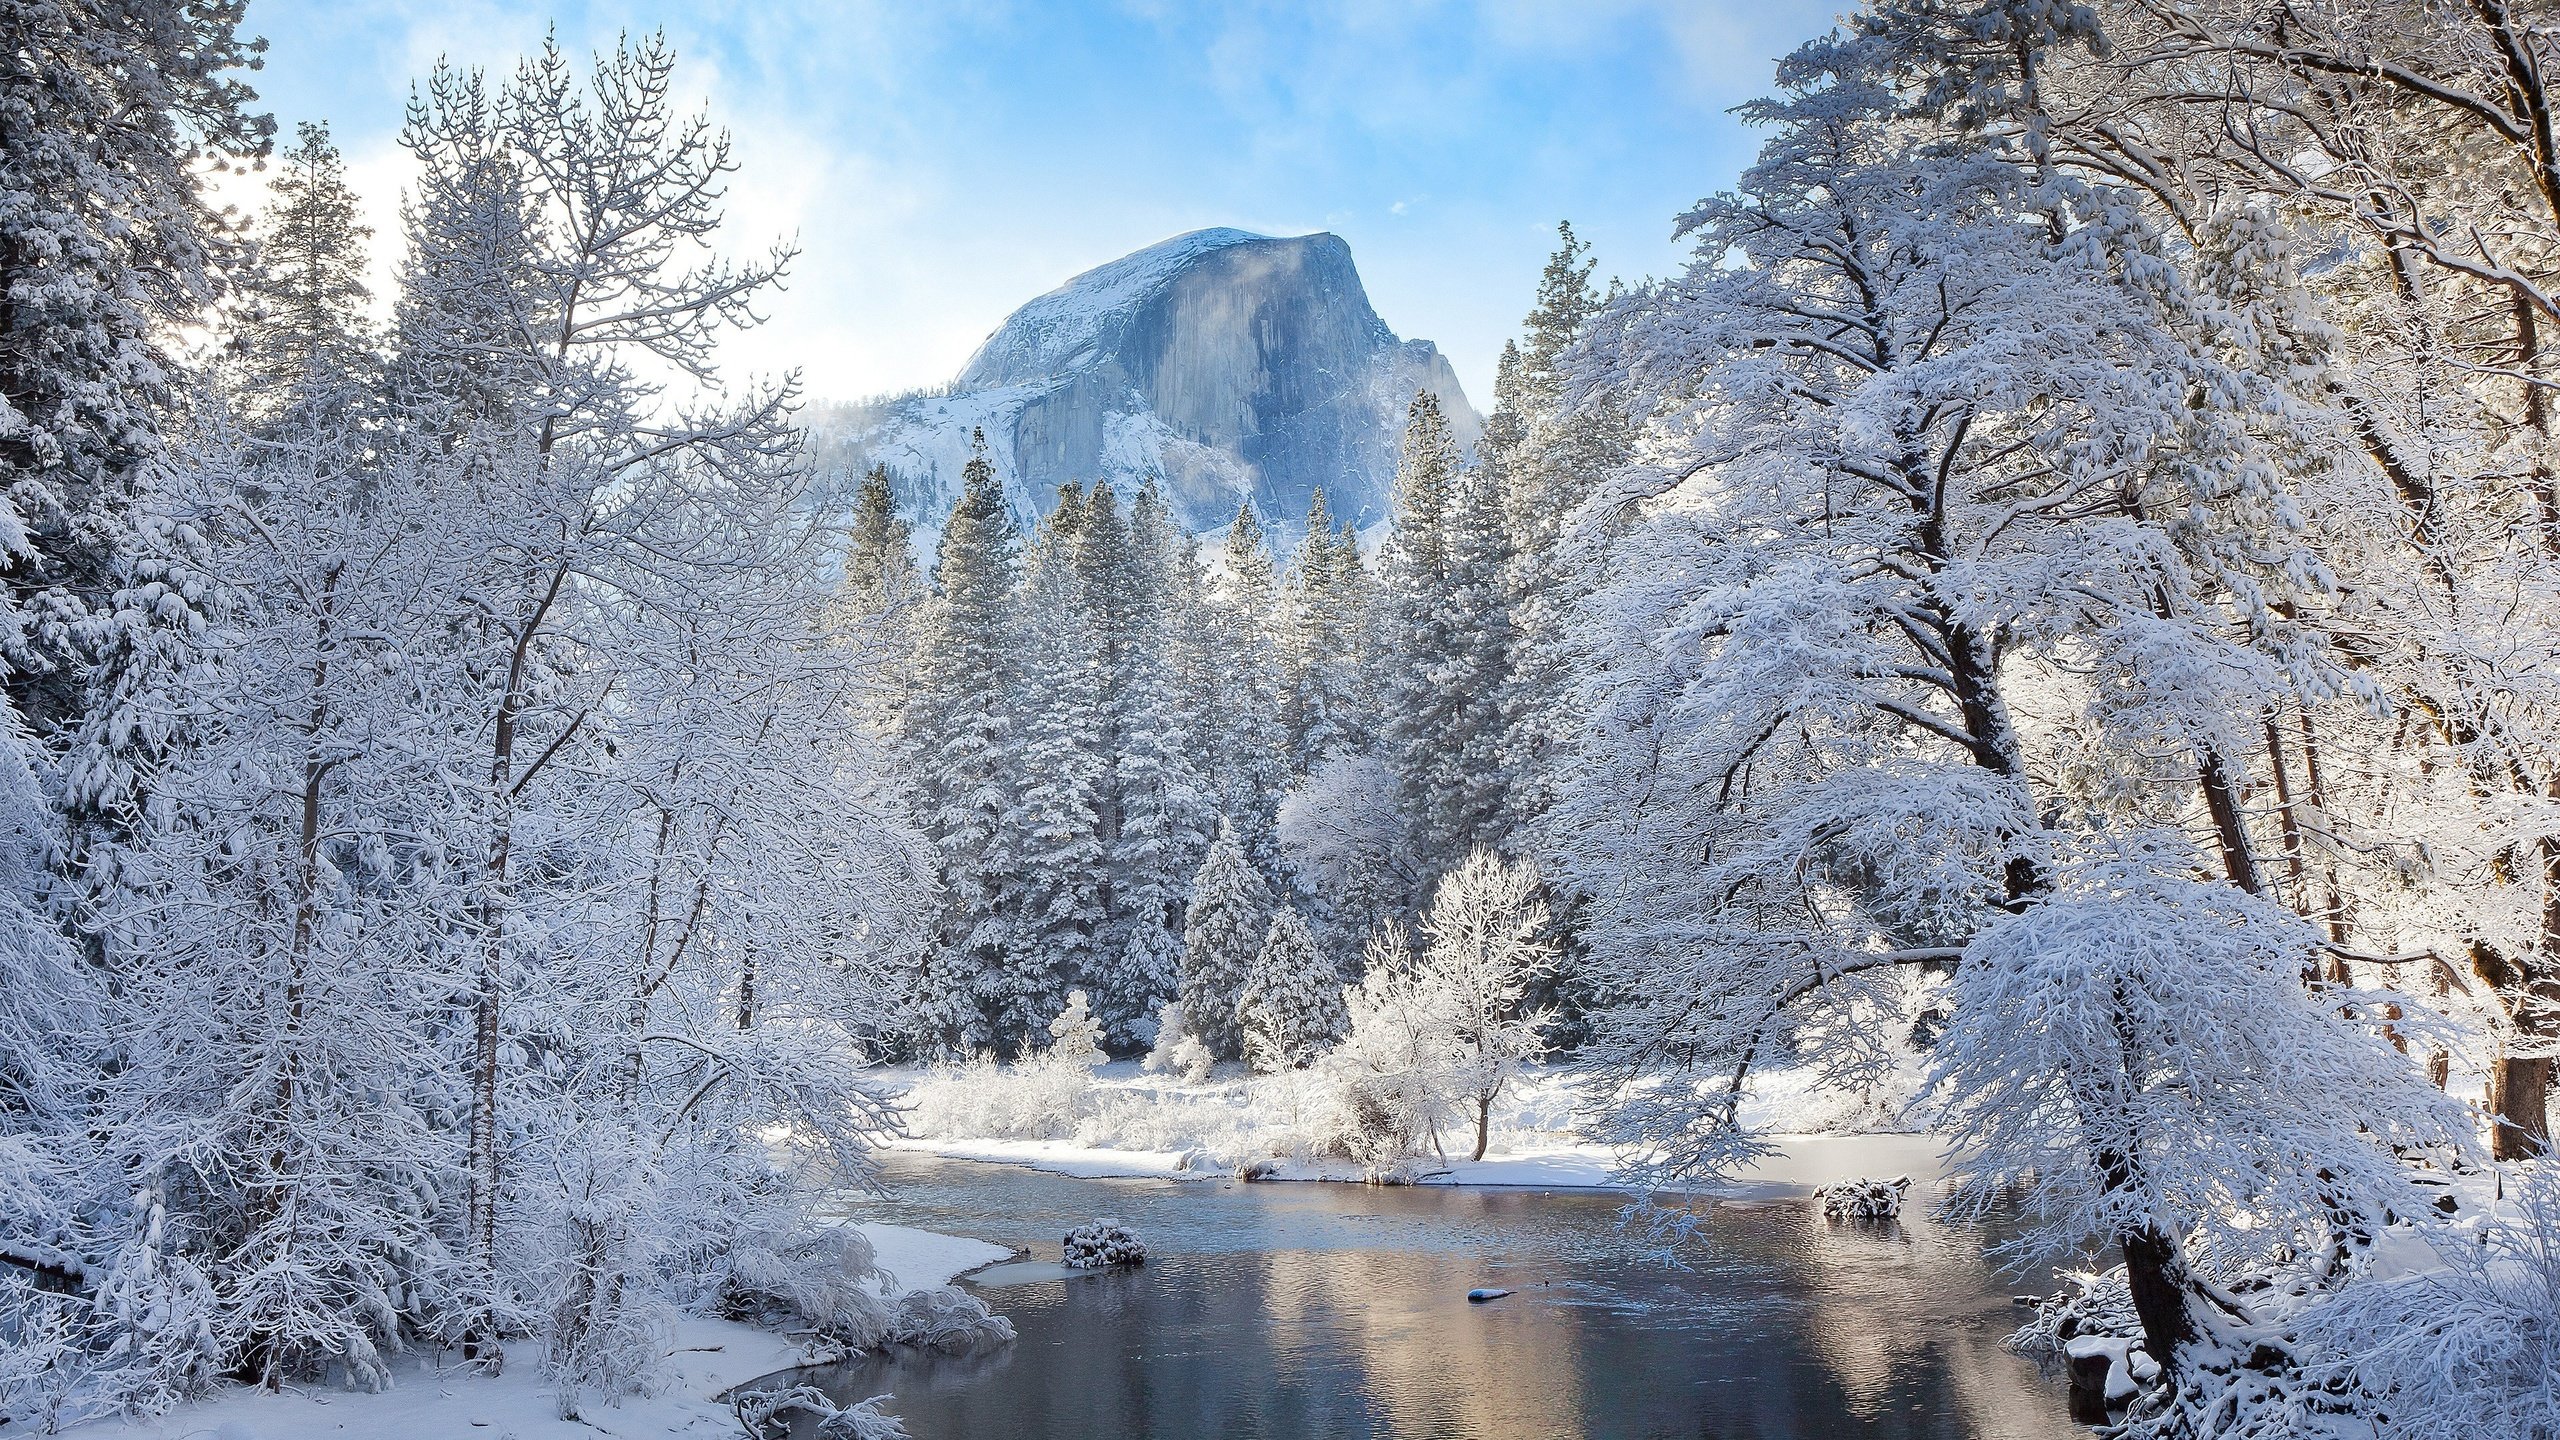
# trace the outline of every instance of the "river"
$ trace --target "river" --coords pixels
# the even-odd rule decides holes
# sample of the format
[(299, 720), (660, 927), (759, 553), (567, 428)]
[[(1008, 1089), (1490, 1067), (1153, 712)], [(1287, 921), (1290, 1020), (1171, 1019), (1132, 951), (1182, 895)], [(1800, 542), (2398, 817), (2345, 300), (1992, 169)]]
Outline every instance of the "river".
[[(2060, 1382), (2000, 1345), (2019, 1317), (2003, 1279), (1981, 1259), (1982, 1235), (1915, 1217), (1885, 1226), (1832, 1226), (1803, 1201), (1718, 1205), (1703, 1246), (1678, 1269), (1644, 1257), (1618, 1222), (1619, 1196), (1589, 1192), (1094, 1180), (900, 1153), (889, 1160), (886, 1198), (863, 1203), (864, 1216), (1024, 1246), (1050, 1262), (1070, 1225), (1107, 1216), (1133, 1227), (1152, 1252), (1143, 1268), (1061, 1277), (1050, 1266), (997, 1268), (979, 1291), (1019, 1328), (1018, 1342), (988, 1357), (956, 1359), (900, 1352), (827, 1371), (824, 1385), (846, 1402), (889, 1390), (915, 1440), (1400, 1437), (1482, 1440), (1647, 1437), (1925, 1437), (2042, 1440), (2073, 1435)], [(1488, 1285), (1514, 1294), (1471, 1305), (1467, 1290)]]

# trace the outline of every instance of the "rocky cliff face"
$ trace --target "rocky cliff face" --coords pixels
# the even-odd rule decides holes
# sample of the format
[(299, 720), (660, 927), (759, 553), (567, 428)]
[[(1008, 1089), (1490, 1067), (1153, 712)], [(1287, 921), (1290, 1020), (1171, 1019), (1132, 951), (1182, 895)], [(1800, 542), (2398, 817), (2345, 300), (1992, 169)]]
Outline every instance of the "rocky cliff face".
[(1017, 516), (1027, 523), (1052, 505), (1059, 484), (1107, 479), (1126, 495), (1148, 476), (1158, 477), (1184, 526), (1204, 534), (1224, 527), (1247, 498), (1284, 536), (1293, 534), (1319, 484), (1336, 516), (1369, 525), (1385, 518), (1405, 407), (1419, 387), (1438, 394), (1465, 443), (1482, 428), (1444, 357), (1427, 341), (1400, 341), (1372, 309), (1344, 241), (1328, 233), (1278, 239), (1218, 228), (1180, 236), (1084, 274), (1019, 308), (976, 352), (948, 392), (848, 407), (823, 423), (829, 450), (850, 467), (884, 462), (897, 479), (903, 509), (924, 528), (936, 527), (957, 491), (972, 428), (983, 428)]

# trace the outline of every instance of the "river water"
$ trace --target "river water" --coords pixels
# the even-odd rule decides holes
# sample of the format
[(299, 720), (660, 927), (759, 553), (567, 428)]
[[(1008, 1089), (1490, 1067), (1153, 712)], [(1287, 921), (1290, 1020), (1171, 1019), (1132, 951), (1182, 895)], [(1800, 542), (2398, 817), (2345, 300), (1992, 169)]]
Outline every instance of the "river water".
[[(1887, 1226), (1831, 1226), (1805, 1201), (1719, 1205), (1702, 1248), (1679, 1270), (1644, 1257), (1618, 1222), (1619, 1196), (1583, 1192), (1095, 1180), (905, 1154), (890, 1159), (886, 1198), (861, 1205), (867, 1217), (1032, 1247), (1034, 1260), (1053, 1261), (1069, 1226), (1105, 1216), (1131, 1226), (1151, 1250), (1143, 1268), (1063, 1277), (1046, 1265), (993, 1270), (979, 1292), (1018, 1326), (1018, 1342), (988, 1357), (957, 1359), (901, 1352), (825, 1371), (823, 1385), (845, 1402), (888, 1391), (915, 1440), (1354, 1437), (1583, 1438), (2070, 1437), (2061, 1383), (2000, 1346), (2019, 1318), (2004, 1280), (1980, 1258), (1982, 1236), (1915, 1217)], [(1467, 1291), (1491, 1285), (1514, 1294), (1471, 1305)]]

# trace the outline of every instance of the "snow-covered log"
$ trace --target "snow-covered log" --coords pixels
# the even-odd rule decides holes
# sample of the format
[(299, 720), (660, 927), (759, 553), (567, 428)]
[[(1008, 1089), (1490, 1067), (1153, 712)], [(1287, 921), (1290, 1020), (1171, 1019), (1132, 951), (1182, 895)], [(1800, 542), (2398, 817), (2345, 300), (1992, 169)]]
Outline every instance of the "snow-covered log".
[(1821, 1187), (1815, 1192), (1827, 1219), (1834, 1221), (1897, 1218), (1910, 1183), (1909, 1177), (1896, 1177), (1889, 1180), (1854, 1178)]

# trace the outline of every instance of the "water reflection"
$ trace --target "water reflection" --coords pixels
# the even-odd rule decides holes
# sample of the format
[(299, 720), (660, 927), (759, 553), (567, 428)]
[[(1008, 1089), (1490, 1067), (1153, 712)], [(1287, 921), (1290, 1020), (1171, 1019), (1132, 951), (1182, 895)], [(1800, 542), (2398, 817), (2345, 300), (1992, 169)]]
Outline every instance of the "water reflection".
[[(1997, 1343), (2014, 1321), (2005, 1289), (1979, 1259), (1979, 1238), (1917, 1220), (1875, 1229), (1831, 1228), (1800, 1204), (1720, 1206), (1711, 1249), (1683, 1273), (1633, 1257), (1609, 1196), (1498, 1191), (1080, 1181), (1006, 1168), (899, 1157), (891, 1168), (892, 1198), (862, 1206), (865, 1215), (1029, 1245), (1046, 1259), (1069, 1224), (1108, 1214), (1136, 1227), (1154, 1256), (1143, 1269), (996, 1288), (987, 1294), (1018, 1326), (1020, 1341), (991, 1358), (960, 1362), (905, 1354), (843, 1366), (826, 1384), (846, 1400), (890, 1390), (917, 1440), (1015, 1436), (1094, 1437), (1706, 1437), (2055, 1437), (2072, 1435), (2058, 1388)], [(1464, 1292), (1482, 1284), (1517, 1292), (1487, 1305), (1468, 1305)]]

